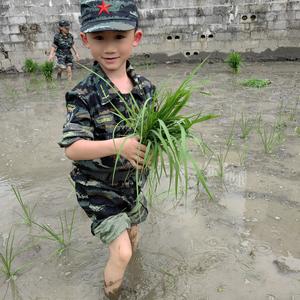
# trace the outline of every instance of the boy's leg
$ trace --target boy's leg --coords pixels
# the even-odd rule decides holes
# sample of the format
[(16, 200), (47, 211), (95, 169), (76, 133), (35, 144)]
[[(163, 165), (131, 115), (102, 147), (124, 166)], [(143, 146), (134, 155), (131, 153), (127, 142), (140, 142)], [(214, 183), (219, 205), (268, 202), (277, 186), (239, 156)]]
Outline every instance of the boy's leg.
[(57, 54), (57, 68), (58, 66), (57, 75), (57, 79), (60, 80), (62, 76), (63, 71), (65, 68), (65, 61), (64, 56), (63, 56), (59, 54)]
[(60, 80), (62, 76), (63, 69), (59, 68), (58, 67), (57, 75), (57, 79)]
[(131, 243), (132, 247), (132, 251), (135, 252), (137, 248), (139, 240), (139, 236), (138, 225), (133, 225), (129, 230), (128, 228), (128, 233)]
[(105, 268), (104, 273), (104, 289), (105, 293), (109, 298), (113, 299), (117, 299), (123, 279), (126, 268), (131, 258), (132, 254), (132, 248), (130, 238), (126, 229), (122, 234), (109, 245), (110, 256)]
[(67, 72), (67, 77), (70, 82), (72, 79), (72, 67), (69, 65), (68, 65), (66, 70)]

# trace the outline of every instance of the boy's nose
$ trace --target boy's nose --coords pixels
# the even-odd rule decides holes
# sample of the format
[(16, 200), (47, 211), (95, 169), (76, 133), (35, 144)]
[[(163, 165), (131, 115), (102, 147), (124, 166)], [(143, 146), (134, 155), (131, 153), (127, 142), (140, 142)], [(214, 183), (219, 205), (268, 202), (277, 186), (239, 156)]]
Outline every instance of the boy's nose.
[(105, 53), (112, 53), (116, 52), (116, 49), (113, 43), (109, 43), (106, 47), (105, 49)]

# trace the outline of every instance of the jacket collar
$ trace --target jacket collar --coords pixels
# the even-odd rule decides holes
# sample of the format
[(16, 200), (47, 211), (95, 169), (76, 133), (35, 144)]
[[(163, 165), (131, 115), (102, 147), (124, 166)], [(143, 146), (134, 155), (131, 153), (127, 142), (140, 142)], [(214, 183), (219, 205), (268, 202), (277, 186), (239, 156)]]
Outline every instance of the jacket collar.
[[(102, 105), (105, 105), (111, 102), (115, 99), (119, 97), (118, 93), (120, 93), (118, 89), (108, 77), (102, 69), (98, 62), (94, 62), (93, 69), (94, 74), (93, 75), (95, 83), (97, 89), (97, 93), (100, 99)], [(129, 77), (133, 83), (133, 89), (130, 93), (135, 97), (139, 97), (145, 100), (145, 95), (140, 77), (136, 75), (134, 69), (127, 60), (126, 66), (126, 70)], [(98, 74), (99, 76), (95, 75)]]

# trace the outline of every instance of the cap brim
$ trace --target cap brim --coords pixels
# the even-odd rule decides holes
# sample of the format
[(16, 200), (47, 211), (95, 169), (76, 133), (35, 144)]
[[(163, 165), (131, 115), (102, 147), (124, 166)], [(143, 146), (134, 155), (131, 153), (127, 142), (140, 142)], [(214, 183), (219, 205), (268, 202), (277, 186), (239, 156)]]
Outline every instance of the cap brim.
[(87, 24), (86, 26), (82, 26), (81, 31), (81, 32), (88, 33), (103, 31), (128, 31), (136, 28), (136, 22), (129, 22), (127, 19), (126, 22), (118, 21), (100, 22), (102, 23), (97, 22), (96, 24)]

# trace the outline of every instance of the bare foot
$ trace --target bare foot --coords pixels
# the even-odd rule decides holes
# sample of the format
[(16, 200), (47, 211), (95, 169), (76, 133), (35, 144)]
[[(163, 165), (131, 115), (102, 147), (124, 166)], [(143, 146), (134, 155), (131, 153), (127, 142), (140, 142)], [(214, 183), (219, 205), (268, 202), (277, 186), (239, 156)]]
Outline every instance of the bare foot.
[(111, 282), (107, 284), (104, 281), (104, 293), (107, 298), (107, 299), (112, 300), (118, 300), (120, 296), (121, 290), (120, 282), (121, 280), (115, 282)]

